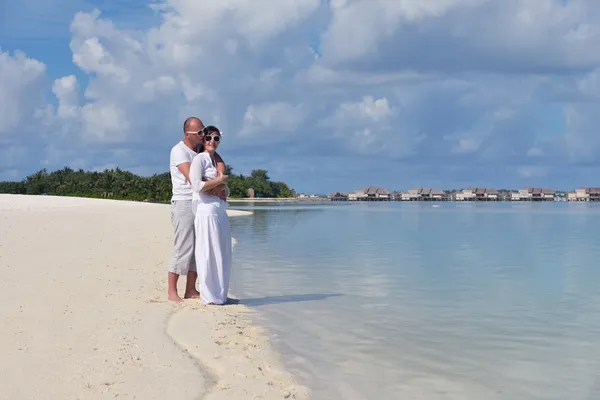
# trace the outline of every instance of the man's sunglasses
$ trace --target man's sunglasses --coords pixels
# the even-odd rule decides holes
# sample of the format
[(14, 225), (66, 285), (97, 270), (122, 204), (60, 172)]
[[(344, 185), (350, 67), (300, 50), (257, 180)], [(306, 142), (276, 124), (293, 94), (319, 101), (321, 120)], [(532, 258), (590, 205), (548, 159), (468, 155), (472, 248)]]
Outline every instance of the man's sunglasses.
[(198, 131), (185, 131), (185, 133), (193, 134), (196, 135), (207, 134), (207, 131), (210, 129), (208, 128), (213, 128), (211, 131), (215, 131), (213, 129), (214, 129), (212, 126), (208, 126)]

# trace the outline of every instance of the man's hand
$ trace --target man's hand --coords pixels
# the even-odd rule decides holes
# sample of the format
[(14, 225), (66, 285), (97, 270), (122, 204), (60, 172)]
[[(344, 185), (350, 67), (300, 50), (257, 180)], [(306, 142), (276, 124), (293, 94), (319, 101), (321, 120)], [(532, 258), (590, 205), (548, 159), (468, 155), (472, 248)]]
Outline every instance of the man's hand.
[(208, 193), (219, 197), (221, 200), (226, 201), (226, 195), (224, 185), (220, 185), (216, 187), (206, 192), (208, 192)]
[(226, 191), (225, 190), (225, 186), (221, 187), (217, 195), (222, 201), (227, 201)]

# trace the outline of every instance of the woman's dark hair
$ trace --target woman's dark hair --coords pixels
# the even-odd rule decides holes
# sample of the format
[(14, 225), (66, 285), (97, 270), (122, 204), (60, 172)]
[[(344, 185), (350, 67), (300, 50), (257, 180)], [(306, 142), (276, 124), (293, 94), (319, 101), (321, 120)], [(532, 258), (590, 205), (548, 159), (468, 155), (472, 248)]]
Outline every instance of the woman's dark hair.
[(220, 136), (220, 131), (217, 127), (210, 125), (208, 126), (207, 126), (203, 129), (203, 133), (205, 134), (214, 133), (218, 133)]

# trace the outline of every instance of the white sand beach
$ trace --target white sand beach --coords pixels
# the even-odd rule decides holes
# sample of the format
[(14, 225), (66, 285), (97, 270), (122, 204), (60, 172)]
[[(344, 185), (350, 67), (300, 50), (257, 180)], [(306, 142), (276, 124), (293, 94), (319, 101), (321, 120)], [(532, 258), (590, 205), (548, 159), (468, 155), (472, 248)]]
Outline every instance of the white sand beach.
[[(0, 195), (0, 355), (0, 399), (171, 399), (307, 399), (312, 397), (308, 388), (298, 385), (293, 377), (282, 369), (278, 356), (271, 348), (267, 337), (260, 329), (249, 324), (247, 316), (253, 311), (242, 305), (201, 306), (196, 299), (177, 304), (166, 301), (166, 267), (171, 249), (172, 232), (168, 205), (119, 201), (43, 196), (22, 196)], [(229, 211), (230, 216), (244, 216), (245, 211)]]

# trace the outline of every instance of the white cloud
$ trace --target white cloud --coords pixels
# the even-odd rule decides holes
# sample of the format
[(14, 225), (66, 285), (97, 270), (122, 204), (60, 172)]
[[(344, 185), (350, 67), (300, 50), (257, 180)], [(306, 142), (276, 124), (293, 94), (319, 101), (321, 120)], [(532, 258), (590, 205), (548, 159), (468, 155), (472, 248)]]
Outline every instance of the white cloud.
[[(237, 28), (239, 34), (247, 40), (252, 45), (256, 45), (279, 34), (300, 23), (317, 9), (320, 4), (320, 0), (286, 0), (274, 2), (270, 0), (247, 0), (243, 1), (235, 0), (229, 0), (229, 10), (233, 10), (233, 23)], [(269, 8), (266, 13), (263, 7)], [(272, 18), (276, 14), (279, 18)]]
[(402, 0), (391, 1), (385, 0), (372, 0), (368, 1), (336, 1), (330, 3), (332, 20), (324, 36), (322, 48), (327, 58), (335, 62), (359, 59), (377, 54), (378, 46), (382, 39), (392, 36), (402, 26), (404, 21), (415, 21), (425, 18), (438, 17), (456, 6), (475, 2), (470, 0), (432, 0), (424, 1)]
[(473, 153), (479, 150), (481, 143), (481, 139), (474, 137), (468, 137), (466, 138), (461, 138), (457, 139), (451, 150), (452, 153), (463, 154)]
[(34, 115), (35, 109), (41, 105), (46, 67), (42, 62), (28, 57), (23, 52), (17, 52), (12, 56), (7, 52), (0, 51), (0, 138), (15, 135), (22, 130), (20, 125), (27, 119)]
[[(255, 2), (215, 2), (182, 0), (165, 2), (162, 24), (145, 32), (120, 30), (109, 21), (102, 18), (99, 10), (76, 14), (71, 25), (73, 62), (91, 77), (79, 109), (79, 121), (70, 121), (72, 132), (82, 128), (84, 138), (100, 142), (125, 142), (139, 137), (129, 121), (139, 121), (139, 130), (150, 128), (170, 131), (164, 116), (175, 111), (178, 118), (186, 118), (181, 113), (184, 109), (194, 115), (198, 113), (209, 121), (223, 121), (221, 114), (226, 112), (240, 87), (253, 91), (255, 85), (276, 79), (279, 69), (264, 69), (239, 61), (249, 57), (248, 53), (276, 35), (300, 23), (318, 7), (319, 0), (293, 1), (279, 1), (275, 8), (270, 1), (268, 16)], [(303, 120), (303, 107), (284, 107), (284, 103), (263, 102), (248, 108), (245, 122), (244, 133), (257, 128), (275, 128), (288, 132), (298, 126)], [(59, 105), (56, 111), (56, 117), (75, 116), (77, 108), (73, 102), (66, 106), (64, 89), (58, 90), (69, 81), (57, 81), (55, 91)]]
[(562, 150), (570, 162), (577, 163), (587, 163), (599, 159), (600, 145), (600, 117), (597, 112), (598, 107), (598, 103), (581, 103), (577, 104), (570, 104), (565, 107), (566, 133), (560, 137)]
[(372, 126), (379, 123), (384, 126), (386, 122), (392, 115), (393, 111), (389, 105), (387, 98), (383, 97), (376, 99), (370, 95), (364, 95), (361, 101), (349, 102), (344, 102), (340, 104), (334, 114), (320, 122), (321, 126), (333, 127), (337, 134), (344, 134), (349, 128), (363, 132), (367, 126)]
[[(488, 0), (393, 1), (373, 0), (369, 1), (349, 1), (342, 7), (332, 7), (333, 18), (324, 37), (322, 48), (323, 59), (333, 65), (357, 61), (366, 66), (375, 65), (380, 69), (392, 70), (406, 67), (433, 70), (496, 70), (529, 72), (533, 69), (578, 68), (596, 65), (600, 60), (600, 54), (590, 50), (592, 43), (600, 37), (600, 29), (595, 21), (600, 17), (600, 7), (592, 0), (571, 1), (541, 0), (527, 0), (507, 2)], [(422, 50), (434, 42), (437, 50), (424, 57)]]
[[(149, 80), (143, 83), (138, 97), (135, 99), (141, 102), (150, 102), (163, 95), (168, 95), (180, 90), (181, 90), (181, 81), (176, 80), (175, 78), (169, 75), (163, 75), (153, 79)], [(193, 99), (197, 96), (201, 96), (201, 92), (200, 94), (193, 94), (188, 96), (188, 99)], [(191, 93), (189, 92), (184, 92), (185, 93)]]
[(536, 147), (532, 147), (527, 151), (527, 155), (530, 157), (540, 157), (544, 155), (544, 152), (540, 149)]
[(108, 76), (113, 76), (121, 83), (127, 83), (130, 78), (129, 72), (124, 68), (115, 65), (114, 57), (106, 50), (97, 37), (93, 37), (85, 40), (77, 47), (72, 45), (73, 51), (73, 62), (85, 72)]
[(56, 80), (55, 81), (52, 90), (57, 99), (58, 103), (57, 116), (60, 118), (77, 118), (80, 112), (79, 103), (79, 86), (76, 77), (73, 75), (69, 75)]
[(293, 105), (283, 102), (273, 102), (271, 103), (253, 104), (248, 107), (244, 115), (244, 124), (240, 136), (244, 137), (260, 131), (266, 133), (269, 131), (276, 135), (281, 134), (288, 134), (295, 131), (302, 123), (305, 117), (305, 111), (303, 105)]
[(387, 97), (376, 98), (371, 95), (364, 95), (360, 101), (347, 101), (340, 103), (333, 114), (319, 121), (318, 126), (332, 130), (326, 136), (335, 141), (339, 147), (343, 149), (349, 154), (376, 154), (388, 156), (395, 158), (402, 158), (414, 154), (418, 147), (426, 137), (421, 131), (413, 129), (406, 129), (406, 122), (401, 118), (405, 117), (400, 111), (400, 107), (391, 106)]
[(549, 172), (549, 168), (544, 166), (521, 166), (517, 168), (517, 172), (519, 176), (526, 179), (535, 178), (545, 177)]
[[(221, 146), (243, 165), (272, 156), (280, 171), (287, 171), (285, 164), (316, 149), (304, 140), (306, 132), (324, 132), (319, 157), (335, 157), (341, 170), (359, 154), (377, 156), (378, 162), (393, 162), (415, 155), (414, 166), (480, 163), (509, 164), (513, 178), (531, 175), (530, 163), (573, 162), (592, 162), (600, 153), (596, 106), (600, 99), (600, 54), (596, 50), (600, 5), (594, 1), (523, 0), (515, 3), (486, 0), (371, 0), (278, 0), (165, 0), (155, 7), (158, 19), (152, 27), (113, 22), (98, 11), (76, 13), (71, 22), (70, 50), (77, 73), (67, 72), (46, 78), (45, 64), (20, 54), (0, 53), (0, 135), (16, 140), (19, 125), (29, 117), (38, 118), (47, 133), (39, 152), (50, 168), (65, 164), (91, 167), (122, 163), (124, 168), (164, 171), (164, 150), (180, 137), (181, 121), (192, 114), (220, 127), (231, 139)], [(251, 147), (248, 137), (258, 131), (278, 139), (269, 149)], [(564, 113), (564, 132), (555, 116)], [(69, 60), (43, 60), (60, 65)], [(43, 94), (53, 96), (53, 100), (42, 102)]]
[(113, 104), (104, 104), (100, 102), (89, 103), (84, 106), (81, 111), (83, 126), (83, 141), (90, 141), (113, 142), (121, 142), (126, 140), (126, 136), (128, 131), (131, 127), (124, 110), (120, 109)]
[(354, 120), (360, 118), (366, 118), (376, 122), (390, 116), (391, 112), (388, 101), (385, 97), (376, 100), (371, 96), (364, 96), (361, 102), (349, 103), (342, 103), (339, 108), (334, 117), (336, 120), (350, 119)]
[(579, 80), (576, 85), (576, 88), (582, 96), (592, 101), (600, 101), (600, 68), (596, 68), (591, 72), (580, 79)]

